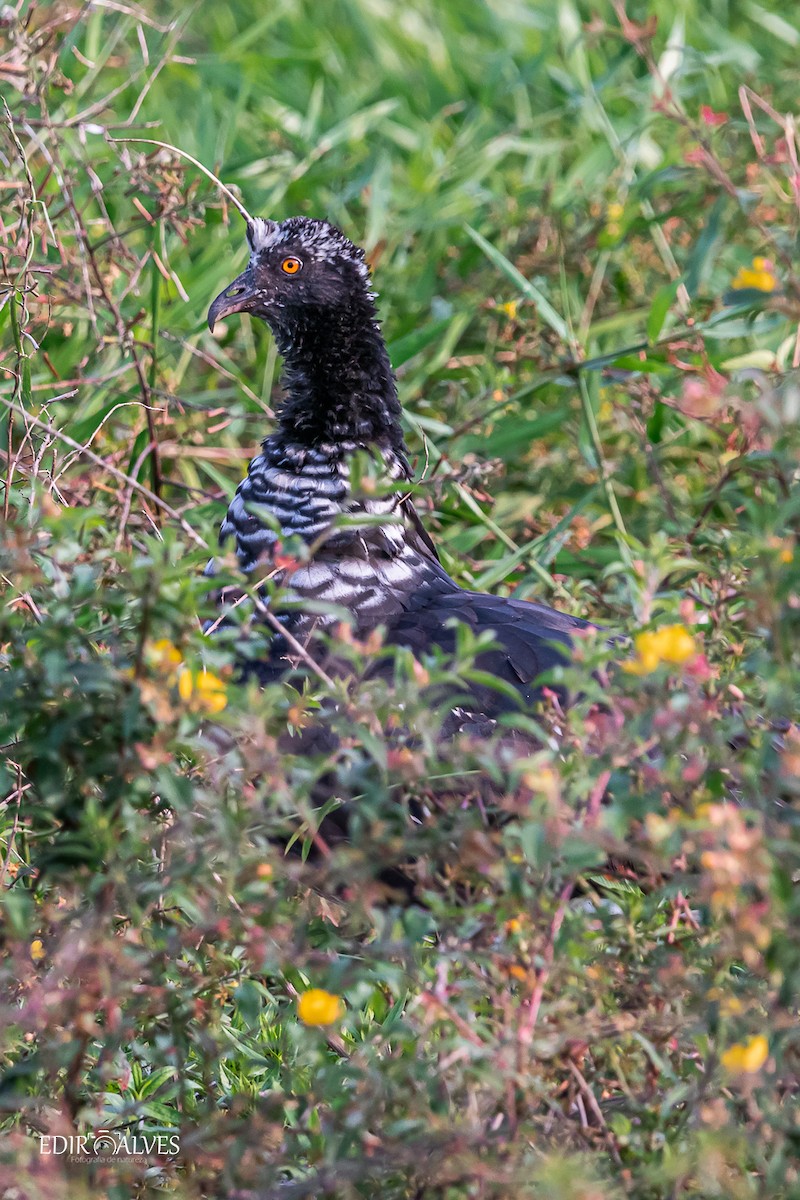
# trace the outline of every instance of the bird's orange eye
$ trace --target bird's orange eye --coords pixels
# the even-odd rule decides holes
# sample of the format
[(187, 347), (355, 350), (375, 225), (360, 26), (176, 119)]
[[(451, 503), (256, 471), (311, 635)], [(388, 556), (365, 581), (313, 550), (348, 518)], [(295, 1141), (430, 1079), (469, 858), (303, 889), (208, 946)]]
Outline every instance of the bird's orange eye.
[(297, 257), (288, 257), (282, 261), (281, 268), (285, 274), (293, 275), (299, 272), (302, 266), (301, 262)]

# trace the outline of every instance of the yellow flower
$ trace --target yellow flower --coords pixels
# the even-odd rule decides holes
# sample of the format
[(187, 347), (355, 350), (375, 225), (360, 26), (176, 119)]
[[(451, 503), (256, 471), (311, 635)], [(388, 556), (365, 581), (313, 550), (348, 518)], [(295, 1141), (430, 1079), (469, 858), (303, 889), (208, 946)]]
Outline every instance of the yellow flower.
[(608, 422), (614, 414), (614, 408), (612, 404), (608, 399), (604, 399), (601, 404), (598, 410), (597, 417), (602, 422)]
[(695, 640), (691, 633), (681, 624), (663, 627), (657, 631), (658, 644), (658, 651), (663, 662), (680, 665), (694, 657), (697, 652)]
[(778, 551), (778, 558), (781, 563), (786, 564), (791, 564), (794, 560), (794, 540), (791, 538), (782, 538), (775, 536), (768, 538), (767, 544), (770, 548)]
[(516, 319), (518, 308), (518, 303), (515, 299), (499, 306), (501, 309), (512, 321)]
[(616, 201), (608, 205), (605, 232), (609, 238), (618, 238), (621, 232), (621, 227), (620, 222), (624, 214), (624, 206)]
[(630, 674), (643, 675), (651, 673), (657, 669), (661, 661), (656, 649), (653, 634), (643, 634), (637, 636), (635, 640), (636, 658), (622, 663), (623, 670)]
[(758, 1035), (751, 1038), (745, 1043), (733, 1045), (721, 1055), (722, 1066), (728, 1071), (735, 1074), (758, 1072), (767, 1060), (769, 1049), (767, 1038), (762, 1035)]
[(313, 1026), (323, 1026), (332, 1024), (344, 1017), (345, 1007), (341, 997), (318, 988), (312, 988), (303, 993), (298, 1000), (297, 1007), (298, 1017), (303, 1023)]
[(693, 635), (681, 624), (660, 627), (654, 631), (646, 631), (637, 635), (634, 640), (636, 658), (621, 665), (627, 673), (639, 675), (652, 673), (663, 663), (681, 665), (697, 655), (697, 647)]
[(706, 994), (707, 999), (718, 1002), (720, 1010), (723, 1015), (728, 1017), (742, 1014), (744, 1007), (740, 999), (723, 991), (721, 988), (714, 986)]
[(183, 662), (181, 651), (168, 639), (160, 639), (147, 645), (147, 656), (157, 670), (168, 673)]
[(227, 704), (225, 685), (222, 680), (204, 669), (197, 677), (195, 683), (199, 706), (203, 711), (214, 714), (223, 710)]
[(538, 770), (534, 768), (523, 771), (521, 776), (522, 782), (534, 792), (538, 794), (551, 803), (557, 800), (559, 795), (559, 776), (552, 768), (544, 767)]
[(30, 945), (29, 951), (31, 959), (37, 963), (42, 961), (46, 956), (46, 952), (42, 940), (37, 938), (32, 941)]
[(180, 698), (186, 703), (190, 700), (193, 690), (193, 680), (190, 670), (183, 670), (178, 677), (178, 690)]
[(227, 698), (224, 681), (203, 668), (202, 672), (193, 675), (189, 670), (183, 670), (178, 677), (178, 692), (181, 699), (193, 710), (213, 715), (222, 711), (227, 706)]
[(779, 284), (774, 273), (773, 263), (769, 259), (762, 257), (755, 257), (752, 264), (752, 268), (741, 267), (731, 283), (731, 287), (736, 290), (747, 289), (754, 289), (768, 293), (774, 291)]

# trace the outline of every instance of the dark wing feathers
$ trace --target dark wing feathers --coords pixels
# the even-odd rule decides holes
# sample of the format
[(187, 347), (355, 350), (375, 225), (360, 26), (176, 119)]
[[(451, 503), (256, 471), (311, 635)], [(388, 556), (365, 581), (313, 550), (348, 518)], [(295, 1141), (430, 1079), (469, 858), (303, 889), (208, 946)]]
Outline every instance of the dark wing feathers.
[(413, 543), (416, 549), (437, 563), (439, 562), (439, 556), (434, 544), (423, 524), (412, 502), (407, 497), (401, 501), (400, 507), (403, 515), (408, 523), (407, 528), (409, 535), (408, 541)]
[[(478, 654), (475, 666), (513, 685), (525, 702), (532, 702), (539, 691), (534, 685), (539, 676), (568, 659), (572, 633), (590, 627), (588, 623), (535, 603), (462, 590), (439, 567), (439, 579), (419, 591), (407, 595), (403, 612), (388, 623), (387, 640), (390, 644), (405, 645), (420, 658), (434, 646), (451, 655), (457, 649), (454, 622), (462, 622), (477, 634), (491, 630), (497, 646)], [(484, 711), (499, 711), (512, 706), (503, 702), (500, 693), (473, 687), (472, 692), (485, 691), (486, 695), (476, 696)]]

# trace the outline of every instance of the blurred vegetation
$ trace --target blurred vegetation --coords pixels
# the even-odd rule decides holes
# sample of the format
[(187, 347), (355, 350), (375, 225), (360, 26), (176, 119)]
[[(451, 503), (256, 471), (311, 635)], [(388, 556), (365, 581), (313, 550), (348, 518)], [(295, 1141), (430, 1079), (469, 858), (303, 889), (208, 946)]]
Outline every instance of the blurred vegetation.
[[(798, 892), (798, 467), (800, 400), (800, 173), (795, 111), (799, 26), (786, 5), (728, 0), (609, 4), (502, 0), (466, 5), (357, 0), (149, 4), (20, 4), (0, 12), (2, 537), (0, 544), (0, 859), (4, 937), (0, 1031), (0, 1195), (19, 1197), (147, 1196), (464, 1198), (791, 1197), (800, 1196)], [(462, 584), (543, 600), (639, 637), (631, 650), (586, 643), (566, 677), (580, 697), (567, 715), (552, 702), (507, 722), (539, 739), (522, 751), (510, 735), (438, 744), (430, 699), (439, 681), (469, 672), (473, 648), (464, 642), (456, 662), (398, 660), (393, 683), (363, 678), (370, 651), (353, 645), (354, 680), (257, 690), (234, 680), (236, 626), (208, 639), (200, 625), (213, 611), (202, 576), (225, 504), (270, 423), (278, 365), (267, 330), (243, 318), (212, 338), (203, 321), (208, 303), (244, 261), (242, 221), (212, 182), (179, 154), (131, 139), (166, 141), (217, 171), (254, 213), (327, 215), (369, 250), (421, 482), (416, 500), (451, 572)], [(102, 1129), (179, 1134), (177, 1159), (82, 1163), (40, 1153), (40, 1138)], [(338, 736), (331, 750), (308, 754), (299, 733), (322, 718)], [(347, 801), (351, 838), (331, 841), (320, 818)], [(406, 905), (383, 881), (399, 865), (414, 880), (416, 903)], [(401, 709), (414, 737), (386, 739)]]

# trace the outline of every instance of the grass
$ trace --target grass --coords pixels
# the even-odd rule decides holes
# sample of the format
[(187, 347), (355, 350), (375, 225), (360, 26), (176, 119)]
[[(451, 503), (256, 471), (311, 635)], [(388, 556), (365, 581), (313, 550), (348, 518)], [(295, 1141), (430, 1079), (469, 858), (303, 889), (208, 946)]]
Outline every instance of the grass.
[[(3, 522), (0, 540), (0, 710), (3, 930), (0, 1113), (4, 1182), (25, 1196), (504, 1198), (797, 1196), (798, 958), (797, 503), (800, 283), (797, 268), (796, 23), (780, 8), (753, 2), (601, 7), (504, 1), (468, 6), (367, 1), (231, 3), (7, 10), (0, 35), (3, 179), (0, 386)], [(435, 687), (472, 671), (474, 647), (462, 638), (454, 661), (397, 659), (393, 683), (365, 679), (363, 648), (351, 646), (355, 679), (258, 690), (232, 679), (239, 625), (208, 639), (199, 622), (215, 614), (202, 577), (224, 506), (271, 421), (278, 364), (267, 330), (244, 318), (210, 335), (204, 311), (244, 261), (243, 225), (231, 202), (184, 157), (131, 139), (166, 141), (216, 171), (253, 213), (328, 215), (369, 250), (417, 467), (417, 504), (458, 582), (545, 601), (629, 634), (680, 624), (694, 637), (694, 656), (637, 674), (616, 667), (637, 651), (587, 642), (567, 676), (581, 697), (566, 716), (550, 705), (511, 722), (538, 735), (539, 749), (510, 750), (508, 738), (437, 743)], [(180, 1154), (104, 1163), (42, 1153), (41, 1139), (103, 1130), (179, 1137)], [(390, 864), (409, 864), (421, 903), (403, 905), (377, 877)], [(339, 747), (308, 755), (299, 732), (323, 707)], [(298, 997), (314, 987), (336, 997), (326, 1027), (301, 1021)], [(319, 820), (342, 801), (350, 803), (350, 840), (333, 842)], [(387, 740), (401, 706), (416, 736)]]

